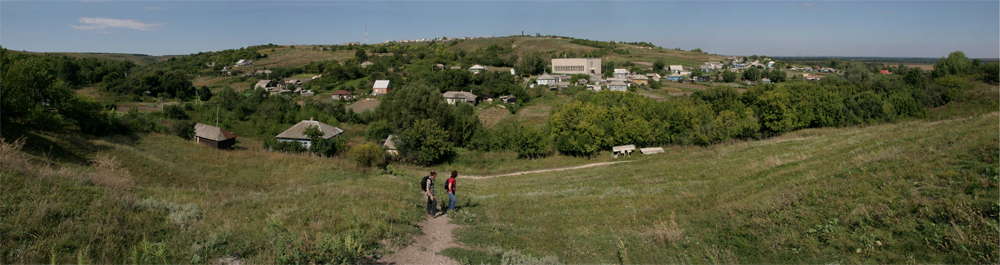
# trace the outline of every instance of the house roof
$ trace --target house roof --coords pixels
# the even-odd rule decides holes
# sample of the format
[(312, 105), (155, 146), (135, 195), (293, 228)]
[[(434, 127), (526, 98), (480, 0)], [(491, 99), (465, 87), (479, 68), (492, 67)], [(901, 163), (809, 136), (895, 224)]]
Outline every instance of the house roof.
[(537, 79), (540, 80), (555, 80), (556, 78), (556, 76), (545, 73), (545, 74), (540, 75)]
[(352, 94), (348, 91), (344, 90), (337, 90), (333, 92), (333, 95), (350, 95)]
[(648, 77), (644, 75), (632, 75), (628, 78), (635, 80), (648, 80)]
[(267, 87), (267, 85), (272, 81), (270, 80), (260, 80), (256, 83), (255, 87)]
[(614, 69), (614, 74), (627, 74), (630, 72), (626, 69), (616, 68), (618, 69)]
[(625, 86), (628, 84), (623, 81), (619, 80), (613, 80), (609, 82), (609, 86)]
[(389, 135), (386, 139), (383, 144), (384, 148), (388, 150), (395, 150), (397, 149), (396, 142), (398, 141), (398, 137), (395, 135)]
[(630, 151), (634, 150), (636, 149), (635, 145), (633, 145), (629, 145), (614, 146), (613, 148), (613, 152)]
[(277, 138), (298, 139), (308, 140), (310, 138), (305, 133), (309, 127), (317, 127), (323, 134), (320, 138), (328, 139), (343, 133), (342, 129), (314, 120), (303, 120), (291, 127), (276, 136)]
[(679, 71), (683, 70), (683, 66), (681, 65), (670, 65), (669, 68), (669, 70), (674, 71)]
[(468, 69), (473, 70), (485, 70), (486, 68), (487, 67), (477, 64), (475, 64)]
[(217, 141), (222, 141), (235, 138), (237, 137), (234, 133), (224, 130), (219, 127), (209, 125), (200, 123), (196, 123), (194, 127), (196, 136), (202, 138)]
[(443, 93), (443, 97), (446, 98), (460, 98), (468, 100), (474, 100), (478, 97), (476, 95), (470, 92), (462, 91), (448, 91)]
[(374, 83), (373, 88), (388, 88), (390, 80), (376, 80)]
[(646, 148), (640, 148), (640, 152), (643, 154), (650, 154), (663, 153), (664, 151), (665, 150), (661, 147), (648, 147)]

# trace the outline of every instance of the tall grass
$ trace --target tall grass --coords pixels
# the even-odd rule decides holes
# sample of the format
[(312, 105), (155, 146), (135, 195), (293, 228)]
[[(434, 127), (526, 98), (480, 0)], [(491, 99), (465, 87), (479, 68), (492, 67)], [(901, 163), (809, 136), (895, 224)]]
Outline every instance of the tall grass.
[(983, 263), (996, 262), (998, 236), (997, 175), (998, 143), (998, 116), (996, 112), (938, 121), (913, 121), (879, 126), (804, 130), (767, 140), (716, 145), (707, 148), (669, 147), (666, 153), (631, 163), (601, 168), (465, 182), (463, 199), (475, 201), (476, 206), (464, 208), (469, 215), (455, 220), (465, 227), (459, 231), (459, 240), (476, 248), (497, 248), (517, 250), (532, 256), (555, 256), (567, 263)]

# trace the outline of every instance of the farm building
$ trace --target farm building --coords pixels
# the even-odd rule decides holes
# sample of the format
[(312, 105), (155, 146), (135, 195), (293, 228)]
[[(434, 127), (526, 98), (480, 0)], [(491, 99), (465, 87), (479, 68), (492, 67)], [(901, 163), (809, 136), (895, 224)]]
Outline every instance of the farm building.
[(551, 60), (552, 68), (552, 73), (561, 74), (578, 74), (601, 75), (602, 68), (601, 59), (599, 58), (559, 58)]
[(628, 145), (614, 146), (612, 149), (613, 156), (616, 158), (622, 155), (627, 156), (628, 156), (633, 152), (637, 149), (636, 148), (635, 145)]
[(621, 91), (623, 92), (628, 90), (628, 85), (626, 82), (619, 80), (613, 80), (608, 83), (608, 90), (613, 91)]
[(479, 73), (484, 72), (486, 71), (486, 67), (478, 64), (471, 66), (469, 69), (470, 72), (478, 74)]
[(231, 132), (221, 129), (220, 127), (208, 125), (200, 123), (196, 123), (194, 127), (195, 133), (195, 141), (199, 143), (221, 149), (227, 149), (232, 147), (235, 143), (236, 139), (236, 135)]
[(679, 74), (684, 70), (682, 65), (669, 65), (669, 71), (676, 74)]
[(254, 89), (266, 89), (270, 87), (273, 87), (276, 82), (275, 82), (271, 80), (260, 80), (255, 84)]
[(627, 69), (617, 68), (615, 68), (613, 73), (613, 77), (617, 79), (627, 79), (630, 74), (630, 73)]
[(552, 75), (545, 73), (547, 74), (543, 74), (536, 79), (536, 84), (539, 85), (544, 85), (551, 86), (557, 84), (555, 83), (559, 81), (559, 77)]
[(664, 149), (661, 147), (648, 147), (646, 148), (641, 148), (639, 149), (642, 154), (646, 155), (662, 153), (664, 152)]
[(309, 128), (314, 127), (318, 129), (322, 134), (321, 139), (329, 139), (343, 133), (342, 129), (317, 121), (309, 119), (311, 120), (304, 120), (287, 129), (276, 136), (276, 139), (280, 142), (297, 142), (307, 149), (311, 147), (312, 142), (309, 136), (305, 134)]
[(630, 75), (629, 77), (629, 81), (634, 84), (641, 85), (647, 85), (649, 80), (648, 79), (645, 75), (641, 75), (637, 74), (635, 75)]
[(337, 90), (335, 91), (334, 91), (331, 97), (334, 100), (352, 100), (354, 99), (354, 95), (350, 92), (345, 90)]
[(475, 104), (476, 102), (477, 96), (471, 92), (461, 91), (448, 91), (444, 92), (442, 96), (444, 97), (448, 104), (454, 105), (458, 103), (466, 103)]
[(390, 80), (376, 80), (373, 85), (373, 90), (372, 95), (377, 96), (389, 94), (390, 90), (389, 86)]

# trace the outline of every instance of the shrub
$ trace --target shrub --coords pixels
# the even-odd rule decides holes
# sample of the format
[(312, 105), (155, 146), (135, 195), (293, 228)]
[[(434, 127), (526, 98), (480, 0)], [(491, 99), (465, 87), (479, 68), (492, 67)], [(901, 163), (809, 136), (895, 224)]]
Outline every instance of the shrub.
[(451, 142), (448, 141), (447, 132), (441, 129), (437, 123), (432, 120), (417, 120), (412, 126), (403, 130), (400, 135), (399, 150), (405, 159), (421, 165), (430, 165), (444, 161), (453, 157), (455, 153), (452, 146)]
[(171, 130), (175, 135), (183, 139), (190, 140), (195, 136), (194, 122), (190, 121), (177, 121), (172, 124)]
[(349, 152), (349, 156), (353, 158), (357, 162), (359, 166), (368, 167), (376, 166), (381, 167), (385, 165), (385, 152), (379, 144), (369, 143), (365, 143), (352, 147)]
[(165, 116), (172, 119), (185, 120), (189, 119), (190, 118), (184, 110), (182, 106), (178, 105), (168, 105), (164, 107), (163, 112)]

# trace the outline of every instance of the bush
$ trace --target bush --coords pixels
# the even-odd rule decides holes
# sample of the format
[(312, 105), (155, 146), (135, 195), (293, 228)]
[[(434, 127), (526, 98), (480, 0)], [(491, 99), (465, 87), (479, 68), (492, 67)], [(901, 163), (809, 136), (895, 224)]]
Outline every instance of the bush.
[(400, 135), (398, 145), (401, 153), (405, 159), (420, 165), (430, 165), (442, 162), (453, 157), (455, 153), (452, 146), (452, 143), (448, 141), (448, 136), (447, 132), (441, 129), (437, 123), (432, 120), (417, 120), (412, 126), (403, 130)]
[(182, 120), (186, 120), (190, 118), (184, 110), (182, 106), (178, 105), (168, 105), (164, 107), (163, 112), (166, 117), (173, 119)]
[(365, 143), (352, 147), (349, 152), (349, 156), (357, 162), (359, 166), (366, 167), (371, 167), (376, 166), (381, 167), (385, 165), (385, 152), (380, 145), (372, 143)]
[(171, 131), (177, 136), (183, 139), (190, 140), (194, 138), (195, 134), (194, 127), (195, 123), (191, 121), (177, 121), (173, 123)]

